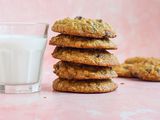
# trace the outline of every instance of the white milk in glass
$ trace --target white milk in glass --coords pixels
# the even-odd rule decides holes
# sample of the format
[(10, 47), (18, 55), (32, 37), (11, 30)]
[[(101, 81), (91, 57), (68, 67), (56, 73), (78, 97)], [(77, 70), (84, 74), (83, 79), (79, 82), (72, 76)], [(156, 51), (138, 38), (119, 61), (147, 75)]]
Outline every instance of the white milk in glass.
[(46, 38), (38, 37), (34, 36), (12, 35), (0, 35), (0, 84), (16, 85), (21, 84), (27, 84), (36, 83), (40, 78), (40, 70), (42, 59), (42, 58), (46, 43)]

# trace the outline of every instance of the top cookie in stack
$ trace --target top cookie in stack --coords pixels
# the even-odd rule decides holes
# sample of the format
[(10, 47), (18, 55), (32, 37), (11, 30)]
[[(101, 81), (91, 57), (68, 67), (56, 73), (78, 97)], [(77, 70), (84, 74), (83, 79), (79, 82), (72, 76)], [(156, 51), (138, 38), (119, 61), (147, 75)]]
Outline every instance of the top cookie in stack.
[(67, 18), (62, 20), (56, 21), (52, 28), (53, 31), (65, 34), (79, 36), (85, 37), (98, 38), (102, 38), (106, 37), (108, 38), (112, 38), (116, 37), (116, 33), (114, 32), (112, 28), (109, 24), (105, 23), (100, 19), (92, 20), (94, 19), (88, 19), (81, 17), (76, 17), (75, 19)]
[(55, 45), (57, 46), (52, 54), (53, 57), (62, 60), (55, 65), (54, 66), (55, 70), (54, 72), (60, 77), (53, 82), (53, 88), (58, 91), (72, 92), (93, 93), (98, 93), (109, 92), (115, 90), (118, 86), (110, 79), (118, 76), (114, 71), (113, 71), (111, 67), (119, 64), (117, 58), (112, 54), (105, 50), (117, 49), (117, 46), (108, 38), (112, 38), (117, 37), (111, 26), (99, 19), (94, 20), (92, 19), (88, 19), (81, 17), (77, 17), (73, 19), (69, 18), (62, 19), (64, 20), (59, 20), (55, 22), (52, 28), (53, 31), (61, 33), (50, 40), (50, 45)]

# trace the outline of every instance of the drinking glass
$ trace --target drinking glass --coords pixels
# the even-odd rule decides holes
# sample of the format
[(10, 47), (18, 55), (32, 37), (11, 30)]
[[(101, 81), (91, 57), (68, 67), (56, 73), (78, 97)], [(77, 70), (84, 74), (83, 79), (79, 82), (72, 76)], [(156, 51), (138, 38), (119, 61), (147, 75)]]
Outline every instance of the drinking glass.
[(41, 73), (41, 69), (43, 57), (44, 52), (46, 47), (47, 39), (48, 24), (42, 23), (0, 23), (0, 92), (3, 93), (31, 93), (40, 91)]

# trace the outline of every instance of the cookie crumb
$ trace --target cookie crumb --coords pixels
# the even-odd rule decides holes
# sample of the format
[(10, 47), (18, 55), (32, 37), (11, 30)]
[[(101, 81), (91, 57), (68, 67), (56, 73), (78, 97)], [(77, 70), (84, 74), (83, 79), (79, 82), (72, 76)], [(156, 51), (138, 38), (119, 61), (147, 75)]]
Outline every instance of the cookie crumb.
[(44, 97), (42, 98), (46, 98), (48, 97)]
[(122, 85), (126, 83), (120, 83)]

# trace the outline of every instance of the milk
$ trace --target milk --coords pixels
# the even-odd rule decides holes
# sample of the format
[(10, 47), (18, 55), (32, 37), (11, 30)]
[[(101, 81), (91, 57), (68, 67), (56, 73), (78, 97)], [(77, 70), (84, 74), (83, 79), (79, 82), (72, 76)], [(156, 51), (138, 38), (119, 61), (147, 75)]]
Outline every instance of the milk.
[(0, 35), (0, 85), (13, 85), (26, 84), (30, 84), (38, 82), (40, 78), (41, 66), (43, 54), (45, 47), (46, 43), (46, 39), (41, 37), (32, 36), (14, 35)]

